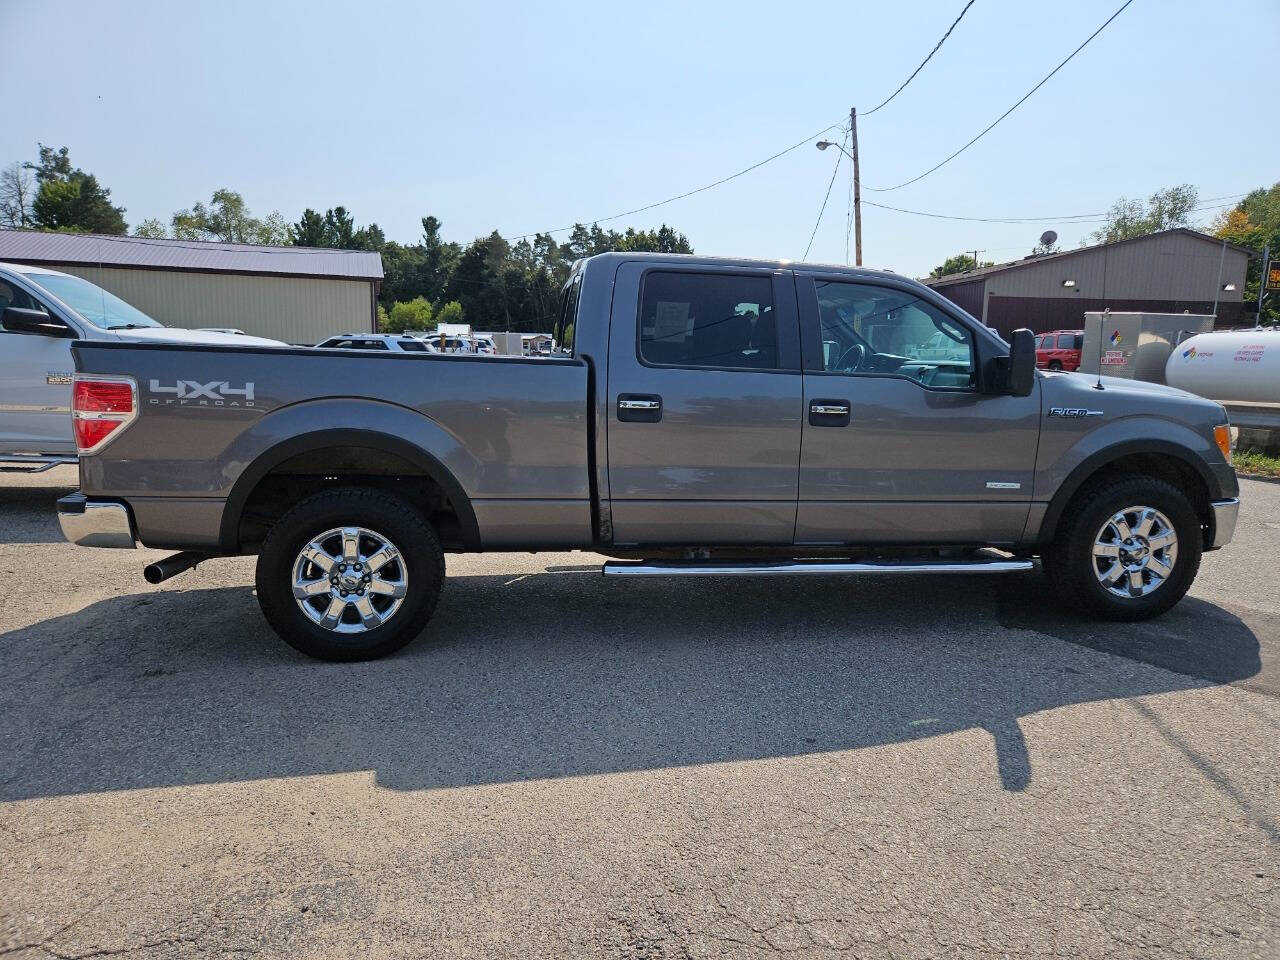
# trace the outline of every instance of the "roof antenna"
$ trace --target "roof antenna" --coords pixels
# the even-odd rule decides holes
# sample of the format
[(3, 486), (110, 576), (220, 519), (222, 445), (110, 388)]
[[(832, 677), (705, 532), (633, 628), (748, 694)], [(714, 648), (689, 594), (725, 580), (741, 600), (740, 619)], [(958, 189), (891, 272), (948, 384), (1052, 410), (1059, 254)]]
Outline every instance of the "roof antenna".
[(1109, 324), (1110, 308), (1106, 307), (1102, 313), (1099, 323), (1099, 339), (1097, 380), (1094, 388), (1098, 390), (1103, 390), (1105, 389), (1101, 382), (1101, 371), (1103, 351), (1103, 338), (1105, 327)]

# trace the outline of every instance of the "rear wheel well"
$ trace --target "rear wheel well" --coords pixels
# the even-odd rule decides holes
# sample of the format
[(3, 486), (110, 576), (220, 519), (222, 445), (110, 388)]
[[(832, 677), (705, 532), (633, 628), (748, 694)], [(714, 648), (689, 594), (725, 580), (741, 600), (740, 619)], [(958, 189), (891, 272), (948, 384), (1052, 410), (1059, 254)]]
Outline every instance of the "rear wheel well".
[(1043, 530), (1041, 539), (1046, 542), (1053, 539), (1064, 515), (1069, 513), (1094, 482), (1122, 475), (1141, 475), (1161, 479), (1177, 487), (1187, 496), (1196, 512), (1204, 536), (1208, 538), (1212, 524), (1211, 496), (1205, 480), (1193, 466), (1177, 456), (1161, 453), (1136, 453), (1120, 457), (1101, 466), (1082, 480), (1058, 510), (1051, 511), (1052, 529)]
[(236, 532), (238, 549), (247, 553), (257, 552), (273, 524), (303, 498), (330, 488), (357, 486), (383, 490), (405, 500), (420, 511), (433, 528), (446, 550), (467, 549), (467, 533), (460, 509), (468, 509), (467, 504), (460, 505), (423, 467), (400, 455), (380, 449), (355, 445), (343, 445), (312, 449), (289, 457), (273, 467), (255, 483), (243, 503)]

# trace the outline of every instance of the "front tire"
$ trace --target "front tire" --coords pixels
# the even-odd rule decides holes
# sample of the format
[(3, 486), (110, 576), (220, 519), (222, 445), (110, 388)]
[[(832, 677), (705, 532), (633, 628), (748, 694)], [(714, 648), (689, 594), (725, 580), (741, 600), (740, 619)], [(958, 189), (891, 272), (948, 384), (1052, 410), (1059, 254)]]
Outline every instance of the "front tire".
[(1203, 546), (1199, 518), (1187, 497), (1176, 486), (1155, 478), (1138, 475), (1125, 475), (1092, 482), (1073, 498), (1061, 522), (1054, 541), (1041, 557), (1044, 570), (1065, 606), (1102, 620), (1137, 621), (1152, 618), (1168, 610), (1186, 594), (1198, 570)]
[(376, 659), (400, 649), (418, 636), (435, 609), (444, 576), (444, 554), (435, 532), (420, 513), (402, 499), (376, 489), (352, 487), (325, 491), (302, 500), (274, 524), (257, 559), (256, 582), (259, 604), (268, 622), (285, 642), (306, 655), (327, 661), (344, 662)]
[(1051, 371), (1063, 371), (1063, 365), (1061, 361), (1057, 360), (1051, 360), (1048, 365), (1048, 369)]

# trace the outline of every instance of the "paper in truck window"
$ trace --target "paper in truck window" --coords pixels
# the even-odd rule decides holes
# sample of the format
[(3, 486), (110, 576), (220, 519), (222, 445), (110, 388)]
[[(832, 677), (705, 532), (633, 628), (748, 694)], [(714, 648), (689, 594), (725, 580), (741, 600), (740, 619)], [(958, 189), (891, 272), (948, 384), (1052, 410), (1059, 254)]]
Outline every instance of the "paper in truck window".
[(656, 305), (655, 326), (652, 339), (667, 343), (683, 343), (691, 331), (690, 303), (684, 302), (658, 301)]

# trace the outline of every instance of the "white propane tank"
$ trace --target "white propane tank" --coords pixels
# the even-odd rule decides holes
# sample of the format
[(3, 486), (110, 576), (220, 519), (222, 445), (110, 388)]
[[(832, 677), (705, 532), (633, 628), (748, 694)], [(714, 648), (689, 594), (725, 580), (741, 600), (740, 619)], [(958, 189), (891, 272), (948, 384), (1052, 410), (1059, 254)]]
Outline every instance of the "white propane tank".
[(1258, 329), (1204, 333), (1190, 337), (1174, 348), (1166, 364), (1166, 382), (1170, 385), (1213, 400), (1261, 403), (1280, 403), (1280, 332)]

